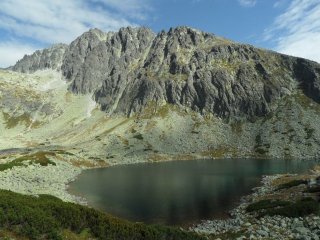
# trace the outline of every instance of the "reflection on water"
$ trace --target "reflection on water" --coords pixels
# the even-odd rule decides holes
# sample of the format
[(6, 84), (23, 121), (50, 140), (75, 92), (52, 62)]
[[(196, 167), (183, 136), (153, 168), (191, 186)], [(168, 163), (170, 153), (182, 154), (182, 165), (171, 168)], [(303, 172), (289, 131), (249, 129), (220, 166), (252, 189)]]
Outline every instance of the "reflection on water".
[(135, 221), (141, 221), (149, 223), (183, 224), (224, 215), (243, 195), (248, 194), (252, 188), (258, 185), (262, 175), (280, 173), (289, 173), (301, 172), (311, 167), (315, 163), (310, 161), (239, 159), (225, 159), (223, 160), (203, 160), (179, 161), (150, 164), (141, 164), (90, 170), (84, 172), (70, 187), (71, 191), (85, 197), (91, 205), (114, 215)]

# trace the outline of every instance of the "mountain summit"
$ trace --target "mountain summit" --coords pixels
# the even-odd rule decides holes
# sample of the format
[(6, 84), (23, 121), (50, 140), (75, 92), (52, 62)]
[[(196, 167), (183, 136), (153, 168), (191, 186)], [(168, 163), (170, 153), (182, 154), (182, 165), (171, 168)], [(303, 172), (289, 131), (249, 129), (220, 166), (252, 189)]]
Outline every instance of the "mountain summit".
[(166, 103), (182, 106), (204, 114), (210, 113), (223, 118), (235, 117), (252, 119), (256, 117), (266, 116), (275, 109), (277, 101), (293, 93), (299, 88), (303, 91), (306, 96), (318, 102), (320, 94), (320, 64), (300, 58), (292, 57), (261, 49), (248, 45), (236, 43), (214, 35), (186, 27), (171, 28), (168, 32), (161, 31), (157, 35), (147, 28), (135, 28), (127, 27), (115, 32), (105, 33), (97, 29), (93, 29), (81, 35), (68, 46), (60, 44), (24, 57), (11, 70), (22, 72), (33, 72), (40, 69), (50, 68), (59, 70), (71, 82), (70, 90), (75, 93), (93, 93), (96, 101), (104, 111), (110, 114), (115, 113), (129, 116), (136, 112), (140, 112), (151, 102), (160, 106)]

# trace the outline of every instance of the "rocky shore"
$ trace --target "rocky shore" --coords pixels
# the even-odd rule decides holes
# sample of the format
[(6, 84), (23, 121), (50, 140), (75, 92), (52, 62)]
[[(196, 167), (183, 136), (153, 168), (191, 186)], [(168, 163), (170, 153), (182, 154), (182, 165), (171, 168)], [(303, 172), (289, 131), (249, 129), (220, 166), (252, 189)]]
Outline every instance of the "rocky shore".
[(66, 162), (60, 161), (55, 161), (56, 165), (52, 165), (42, 166), (39, 164), (32, 164), (24, 166), (16, 166), (10, 169), (4, 171), (0, 171), (0, 189), (4, 189), (24, 194), (30, 194), (34, 195), (41, 194), (46, 194), (55, 196), (65, 201), (83, 203), (83, 200), (76, 196), (72, 195), (67, 191), (68, 185), (73, 180), (81, 173), (82, 169), (74, 166)]
[(284, 240), (291, 239), (312, 240), (316, 240), (320, 239), (320, 216), (312, 214), (304, 217), (297, 217), (293, 218), (280, 216), (264, 216), (260, 218), (246, 211), (249, 204), (257, 200), (274, 193), (275, 189), (273, 182), (284, 177), (284, 175), (274, 175), (272, 176), (264, 176), (262, 180), (262, 186), (255, 188), (253, 193), (251, 195), (243, 197), (239, 206), (232, 210), (230, 213), (231, 218), (223, 220), (208, 220), (204, 221), (199, 224), (192, 226), (189, 230), (194, 231), (200, 234), (213, 236), (213, 239), (239, 239), (237, 240), (246, 239), (275, 239)]

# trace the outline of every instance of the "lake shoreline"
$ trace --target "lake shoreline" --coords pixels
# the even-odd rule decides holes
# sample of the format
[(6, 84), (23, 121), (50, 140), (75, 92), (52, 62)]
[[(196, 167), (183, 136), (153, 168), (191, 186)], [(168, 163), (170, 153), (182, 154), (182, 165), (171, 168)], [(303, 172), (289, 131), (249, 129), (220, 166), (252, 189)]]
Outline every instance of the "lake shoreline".
[[(169, 204), (180, 204), (193, 211), (189, 218), (185, 215), (186, 218), (173, 222), (165, 220), (166, 224), (180, 226), (187, 226), (199, 222), (203, 219), (224, 219), (228, 218), (229, 211), (238, 206), (242, 197), (250, 194), (252, 189), (261, 185), (260, 181), (263, 174), (297, 172), (301, 171), (296, 169), (308, 169), (310, 164), (305, 164), (304, 161), (287, 161), (251, 159), (219, 159), (214, 160), (208, 159), (207, 160), (187, 161), (176, 161), (164, 162), (156, 164), (146, 163), (126, 165), (119, 165), (113, 166), (112, 170), (109, 168), (84, 171), (78, 177), (75, 183), (70, 183), (73, 189), (71, 193), (84, 198), (87, 197), (89, 206), (94, 207), (110, 214), (133, 221), (143, 221), (151, 224), (164, 222), (156, 219), (162, 215), (144, 215), (140, 216), (140, 212), (150, 211), (139, 201), (149, 200), (144, 204), (154, 206), (158, 206), (153, 198), (145, 197), (132, 198), (127, 189), (136, 189), (135, 195), (142, 195), (146, 192), (153, 192), (153, 186), (159, 186), (161, 198), (156, 201), (161, 201), (161, 205), (168, 206), (167, 197), (162, 196), (163, 187), (165, 195), (169, 191), (173, 195), (178, 194), (179, 202), (172, 202), (177, 200), (170, 200)], [(195, 172), (199, 171), (204, 173), (205, 181), (211, 182), (204, 191), (207, 192), (211, 189), (215, 189), (214, 182), (218, 180), (218, 187), (220, 191), (224, 192), (222, 196), (216, 191), (206, 195), (200, 199), (196, 198), (193, 190), (183, 198), (179, 188), (178, 191), (171, 190), (171, 183), (175, 179), (169, 180), (171, 175), (183, 182), (187, 181), (188, 188), (193, 189), (193, 182), (197, 175), (193, 176), (177, 175), (188, 171)], [(190, 204), (190, 201), (195, 203), (202, 200), (206, 200), (210, 206), (211, 210), (198, 209), (198, 207)], [(233, 177), (233, 172), (248, 162), (245, 172), (241, 169)], [(217, 203), (222, 200), (226, 206), (217, 211)], [(229, 195), (227, 196), (225, 192), (226, 187), (231, 191), (235, 190), (233, 196)], [(153, 180), (159, 177), (165, 169), (165, 179)], [(118, 209), (114, 206), (114, 202), (123, 206), (122, 208)], [(170, 182), (169, 186), (161, 187), (166, 180)], [(132, 182), (139, 182), (139, 187), (133, 187)], [(129, 199), (123, 195), (117, 197), (118, 192), (128, 195)], [(150, 183), (151, 187), (145, 184), (145, 182), (159, 181), (154, 183)], [(162, 214), (162, 207), (157, 207), (157, 211)], [(203, 189), (203, 185), (196, 184), (198, 189)], [(197, 211), (203, 212), (207, 215), (200, 216)], [(175, 215), (175, 219), (179, 219), (181, 214)], [(125, 179), (128, 176), (131, 180), (127, 183)], [(230, 180), (233, 185), (224, 186), (224, 184), (230, 184)], [(246, 186), (241, 188), (243, 180)], [(131, 207), (125, 207), (128, 201)], [(125, 183), (118, 186), (117, 182)], [(253, 169), (263, 169), (262, 172)], [(192, 200), (183, 200), (191, 197)], [(109, 201), (110, 198), (118, 200)], [(143, 191), (139, 194), (139, 188)], [(110, 191), (103, 190), (108, 188)], [(227, 174), (225, 178), (223, 174)], [(203, 175), (199, 175), (200, 179)], [(181, 198), (184, 202), (180, 202)], [(122, 193), (124, 191), (128, 193)]]
[[(41, 166), (37, 163), (22, 167), (15, 167), (11, 169), (0, 172), (0, 177), (2, 180), (0, 184), (0, 188), (31, 195), (46, 194), (55, 196), (63, 200), (89, 206), (83, 197), (70, 192), (70, 184), (78, 178), (83, 171), (92, 168), (84, 167), (77, 167), (62, 161), (55, 161), (56, 166)], [(270, 182), (275, 179), (288, 175), (289, 174), (276, 174), (269, 176), (263, 176), (260, 185), (254, 188), (254, 192), (242, 198), (240, 204), (235, 203), (237, 206), (230, 211), (230, 218), (217, 220), (218, 219), (203, 221), (190, 227), (189, 230), (204, 234), (213, 234), (222, 235), (230, 232), (245, 231), (244, 235), (257, 233), (257, 225), (262, 223), (260, 220), (254, 219), (244, 213), (244, 209), (252, 199), (266, 194), (275, 189), (269, 188)], [(266, 224), (277, 226), (278, 222), (285, 222), (286, 225), (290, 225), (292, 221), (297, 221), (301, 226), (301, 222), (310, 222), (310, 218), (297, 219), (299, 220), (284, 218), (271, 217), (262, 219)], [(266, 234), (264, 229), (260, 229), (259, 233)], [(297, 236), (289, 229), (287, 229), (292, 236)], [(143, 164), (151, 164), (148, 162), (140, 162)], [(112, 165), (119, 166), (123, 164)], [(98, 169), (103, 167), (94, 167)], [(319, 227), (320, 225), (320, 217), (319, 219)], [(105, 166), (108, 168), (112, 166)], [(196, 159), (200, 161), (201, 159)]]
[[(275, 199), (271, 197), (278, 191), (279, 185), (275, 185), (275, 182), (280, 182), (284, 179), (292, 178), (295, 179), (309, 179), (320, 175), (320, 169), (318, 165), (317, 170), (302, 174), (278, 174), (266, 176), (262, 176), (261, 186), (254, 188), (252, 193), (246, 196), (242, 197), (241, 202), (237, 207), (230, 211), (230, 218), (225, 220), (207, 220), (190, 227), (189, 230), (205, 235), (216, 236), (214, 239), (227, 239), (231, 236), (233, 237), (229, 239), (277, 239), (281, 240), (294, 239), (319, 239), (320, 233), (320, 217), (319, 212), (316, 214), (312, 214), (300, 217), (270, 216), (264, 216), (260, 218), (258, 215), (250, 213), (247, 210), (248, 206), (259, 201), (262, 199)], [(301, 186), (298, 185), (293, 187), (295, 194), (305, 195)]]

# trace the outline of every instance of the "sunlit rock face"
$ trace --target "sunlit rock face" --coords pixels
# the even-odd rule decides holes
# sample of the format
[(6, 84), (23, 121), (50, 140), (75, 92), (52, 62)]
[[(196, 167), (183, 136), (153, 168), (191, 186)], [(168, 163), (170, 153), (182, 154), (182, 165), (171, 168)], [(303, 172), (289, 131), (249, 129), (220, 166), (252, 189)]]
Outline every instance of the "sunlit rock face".
[(320, 74), (320, 64), (303, 59), (288, 56), (265, 50), (259, 49), (249, 45), (239, 44), (214, 35), (186, 27), (180, 27), (156, 34), (147, 28), (122, 28), (117, 32), (111, 32), (105, 33), (97, 29), (93, 29), (83, 34), (69, 45), (56, 45), (51, 48), (36, 52), (30, 56), (26, 56), (11, 68), (16, 71), (27, 72), (33, 72), (39, 69), (50, 68), (61, 70), (63, 74), (71, 83), (69, 89), (76, 93), (94, 93), (95, 99), (100, 105), (103, 110), (109, 113), (118, 113), (126, 115), (141, 111), (151, 102), (160, 106), (167, 103), (183, 106), (203, 114), (210, 113), (223, 118), (244, 118), (251, 119), (266, 115), (274, 110), (276, 101), (290, 95), (300, 86), (305, 95), (319, 102)]
[(26, 55), (13, 66), (9, 68), (11, 70), (24, 73), (29, 73), (44, 69), (51, 68), (49, 69), (59, 70), (61, 67), (65, 52), (68, 47), (68, 45), (64, 44), (57, 44), (47, 49), (39, 50), (38, 50), (31, 55)]

